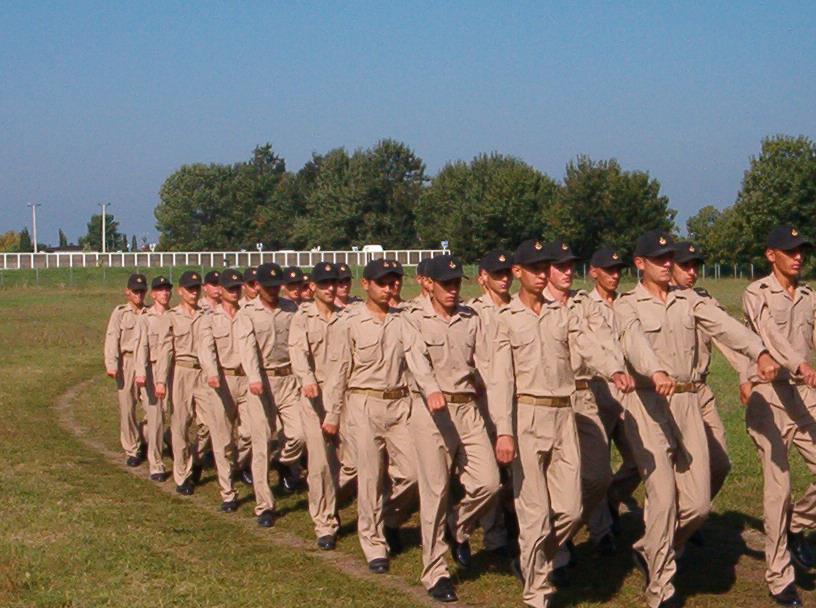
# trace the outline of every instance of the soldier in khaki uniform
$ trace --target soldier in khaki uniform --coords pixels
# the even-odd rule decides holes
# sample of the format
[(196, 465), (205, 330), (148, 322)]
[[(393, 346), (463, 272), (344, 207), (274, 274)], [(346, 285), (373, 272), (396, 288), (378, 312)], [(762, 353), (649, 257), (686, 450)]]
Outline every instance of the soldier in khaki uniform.
[[(580, 447), (583, 511), (584, 519), (588, 520), (605, 498), (611, 481), (610, 453), (608, 439), (590, 383), (596, 376), (577, 352), (571, 352), (576, 388), (573, 398), (573, 404)], [(625, 372), (623, 352), (601, 305), (590, 297), (585, 291), (572, 289), (575, 256), (567, 243), (562, 240), (557, 240), (546, 245), (545, 250), (551, 262), (547, 270), (547, 284), (543, 292), (545, 300), (564, 306), (570, 306), (585, 320), (587, 327), (597, 345), (607, 352), (610, 367), (600, 369), (601, 375), (597, 378), (607, 384), (602, 376), (611, 377), (618, 372), (624, 380), (616, 387), (624, 392), (631, 392), (634, 388), (634, 379)], [(568, 583), (567, 566), (570, 560), (570, 552), (565, 545), (561, 550), (554, 563), (553, 582), (558, 586)], [(615, 552), (615, 544), (610, 530), (602, 537), (593, 536), (590, 528), (591, 540), (607, 555)]]
[(802, 606), (795, 584), (795, 574), (790, 559), (805, 570), (813, 567), (813, 553), (802, 532), (816, 527), (816, 483), (811, 483), (798, 501), (792, 502), (788, 454), (791, 444), (796, 446), (812, 474), (816, 472), (816, 372), (811, 363), (816, 345), (813, 340), (816, 321), (816, 292), (799, 280), (806, 253), (813, 245), (795, 227), (782, 224), (769, 233), (765, 255), (772, 267), (771, 274), (750, 284), (743, 295), (743, 308), (748, 323), (761, 337), (773, 357), (781, 363), (782, 371), (773, 382), (763, 381), (752, 374), (753, 388), (747, 404), (746, 419), (748, 431), (758, 450), (764, 477), (764, 519), (766, 566), (766, 580), (775, 603), (785, 606)]
[(306, 303), (314, 301), (314, 291), (311, 286), (312, 282), (310, 273), (303, 273), (303, 286), (301, 292), (301, 303)]
[(244, 282), (242, 294), (243, 294), (238, 305), (242, 307), (252, 300), (254, 300), (258, 295), (258, 290), (256, 280), (256, 267), (248, 267), (243, 271)]
[(625, 356), (636, 379), (637, 390), (624, 396), (626, 433), (646, 489), (646, 500), (644, 512), (645, 534), (634, 546), (633, 558), (646, 579), (646, 598), (650, 608), (674, 605), (676, 600), (672, 579), (676, 571), (676, 550), (681, 550), (689, 537), (704, 521), (710, 510), (710, 469), (708, 447), (696, 386), (692, 381), (698, 350), (697, 328), (755, 361), (763, 377), (772, 378), (779, 368), (765, 350), (761, 340), (708, 299), (704, 299), (691, 290), (670, 287), (673, 247), (672, 236), (660, 231), (651, 231), (639, 237), (635, 250), (635, 263), (642, 276), (640, 284), (616, 300), (614, 308)]
[[(305, 444), (301, 417), (300, 390), (290, 362), (288, 343), (290, 325), (298, 306), (288, 299), (280, 297), (281, 287), (284, 283), (284, 271), (276, 263), (266, 263), (258, 266), (256, 277), (260, 296), (242, 308), (240, 313), (248, 321), (249, 331), (241, 346), (241, 360), (249, 381), (250, 400), (258, 401), (255, 406), (259, 407), (266, 401), (271, 408), (269, 426), (274, 428), (274, 421), (279, 422), (282, 439), (280, 448), (275, 458), (280, 490), (288, 494), (296, 491), (301, 472), (299, 463)], [(260, 458), (253, 442), (253, 463)], [(253, 478), (257, 475), (253, 464)]]
[(281, 291), (281, 297), (289, 300), (299, 306), (303, 300), (304, 282), (304, 274), (299, 266), (290, 266), (283, 269), (284, 277), (284, 281)]
[[(324, 403), (329, 411), (336, 411), (339, 403), (350, 410), (350, 417), (358, 422), (355, 431), (358, 454), (358, 537), (370, 570), (376, 573), (388, 572), (390, 543), (386, 540), (385, 527), (395, 532), (408, 515), (417, 494), (416, 453), (408, 426), (411, 410), (411, 401), (407, 384), (403, 323), (399, 311), (389, 306), (398, 273), (392, 261), (380, 259), (369, 262), (364, 269), (363, 287), (368, 296), (365, 304), (353, 307), (342, 315), (343, 339), (338, 371), (328, 381), (324, 395)], [(391, 478), (390, 493), (385, 497), (386, 458), (392, 463), (391, 470), (400, 474)], [(384, 514), (383, 506), (387, 499), (391, 504)]]
[(166, 472), (162, 457), (162, 447), (164, 431), (163, 415), (167, 408), (165, 399), (159, 399), (155, 393), (154, 371), (159, 349), (159, 324), (161, 316), (167, 312), (172, 292), (172, 283), (162, 275), (152, 279), (150, 293), (153, 303), (139, 319), (139, 331), (135, 356), (135, 382), (140, 388), (142, 404), (147, 413), (146, 435), (148, 446), (147, 453), (151, 480), (160, 482), (166, 480)]
[(206, 273), (202, 287), (203, 295), (200, 299), (198, 304), (201, 309), (208, 312), (220, 306), (221, 298), (220, 271), (214, 270)]
[(144, 459), (144, 448), (141, 429), (137, 417), (136, 409), (139, 398), (139, 389), (135, 383), (135, 361), (134, 352), (137, 346), (138, 332), (138, 320), (144, 311), (144, 302), (147, 286), (146, 277), (141, 274), (133, 274), (129, 277), (125, 293), (127, 304), (117, 306), (112, 313), (107, 326), (104, 348), (104, 356), (107, 375), (116, 381), (120, 416), (120, 442), (127, 457), (126, 464), (131, 467), (138, 467)]
[[(174, 475), (177, 493), (190, 496), (194, 491), (195, 478), (200, 475), (200, 462), (203, 450), (199, 440), (192, 446), (188, 439), (188, 432), (194, 420), (199, 419), (209, 432), (223, 505), (231, 505), (237, 496), (231, 480), (232, 428), (223, 406), (212, 396), (213, 377), (206, 378), (202, 368), (210, 375), (217, 366), (217, 362), (210, 352), (202, 352), (201, 341), (205, 313), (197, 305), (201, 289), (201, 277), (196, 271), (186, 271), (180, 276), (178, 292), (182, 302), (160, 317), (158, 335), (159, 350), (155, 366), (155, 394), (160, 399), (167, 397), (167, 388), (172, 378), (172, 403), (171, 426), (174, 462)], [(194, 462), (199, 472), (194, 475)]]
[(339, 465), (334, 440), (339, 430), (340, 418), (339, 403), (332, 404), (335, 409), (328, 412), (324, 406), (323, 390), (328, 378), (337, 371), (342, 338), (340, 331), (339, 310), (334, 304), (336, 293), (337, 267), (328, 261), (316, 265), (310, 274), (315, 300), (302, 306), (292, 320), (289, 333), (289, 351), (293, 370), (302, 387), (301, 412), (308, 459), (308, 475), (309, 511), (315, 526), (318, 547), (324, 550), (334, 550), (339, 526), (336, 501), (336, 488)]
[(335, 305), (339, 310), (352, 304), (360, 303), (364, 300), (351, 294), (352, 283), (353, 277), (350, 269), (348, 265), (344, 263), (336, 264), (338, 276), (335, 300)]
[[(609, 354), (595, 343), (589, 333), (586, 322), (572, 304), (565, 307), (543, 298), (549, 259), (541, 242), (529, 240), (521, 244), (514, 255), (513, 275), (520, 281), (520, 292), (499, 312), (497, 337), (493, 345), (492, 366), (488, 391), (488, 406), (497, 431), (496, 456), (500, 464), (512, 463), (515, 501), (520, 531), (520, 554), (515, 566), (524, 583), (523, 600), (529, 607), (544, 608), (550, 605), (554, 590), (549, 579), (556, 552), (573, 534), (580, 522), (581, 509), (580, 476), (581, 466), (575, 416), (571, 404), (576, 385), (570, 357), (576, 351), (593, 369), (610, 367)], [(617, 373), (612, 377), (616, 383), (624, 383), (624, 373)]]
[[(476, 403), (477, 386), (476, 355), (482, 361), (488, 360), (485, 337), (480, 318), (473, 310), (458, 303), (463, 273), (461, 262), (448, 255), (434, 257), (427, 270), (432, 284), (432, 300), (423, 308), (417, 307), (405, 312), (407, 362), (424, 398), (414, 405), (409, 423), (416, 447), (419, 479), (423, 569), (421, 580), (431, 596), (438, 601), (447, 602), (457, 600), (445, 559), (449, 543), (445, 539), (446, 525), (450, 532), (453, 557), (464, 569), (471, 565), (469, 537), (482, 515), (494, 507), (500, 486), (498, 468), (482, 414)], [(450, 484), (451, 471), (458, 475), (465, 496), (456, 506), (450, 505)]]

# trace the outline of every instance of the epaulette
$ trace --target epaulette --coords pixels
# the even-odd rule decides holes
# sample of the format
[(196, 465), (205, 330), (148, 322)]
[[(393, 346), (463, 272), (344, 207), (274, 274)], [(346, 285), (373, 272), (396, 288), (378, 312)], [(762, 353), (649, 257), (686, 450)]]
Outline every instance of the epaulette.
[(699, 296), (707, 298), (711, 298), (712, 297), (708, 291), (705, 288), (701, 287), (694, 287), (693, 289)]
[(635, 295), (635, 293), (634, 289), (627, 291), (620, 294), (619, 293), (618, 299), (622, 299), (627, 297), (631, 297)]
[(121, 311), (125, 310), (128, 306), (127, 304), (119, 304), (121, 305), (117, 305), (114, 310), (117, 311)]
[(580, 289), (576, 290), (571, 290), (570, 294), (569, 299), (577, 303), (583, 302), (589, 295), (587, 291)]
[(279, 301), (278, 306), (282, 311), (287, 312), (296, 312), (300, 308), (298, 304), (286, 298), (280, 298)]
[(805, 293), (813, 293), (813, 290), (808, 284), (804, 283), (800, 283), (799, 285)]

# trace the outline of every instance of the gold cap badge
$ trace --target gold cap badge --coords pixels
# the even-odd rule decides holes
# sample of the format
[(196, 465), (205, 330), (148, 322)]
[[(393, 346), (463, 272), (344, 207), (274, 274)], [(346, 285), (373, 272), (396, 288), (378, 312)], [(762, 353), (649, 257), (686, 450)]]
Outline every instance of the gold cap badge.
[(661, 236), (659, 239), (659, 244), (662, 245), (666, 245), (667, 241), (665, 237)]
[(798, 236), (799, 233), (797, 229), (796, 228), (792, 228), (791, 233), (792, 236)]
[(290, 277), (294, 278), (296, 276), (296, 272), (292, 271), (291, 273), (290, 271)]
[(456, 263), (453, 261), (452, 260), (449, 264), (449, 267), (452, 269), (456, 268)]
[(618, 253), (617, 252), (613, 252), (611, 256), (613, 260), (618, 260), (620, 257)]
[(324, 268), (327, 272), (331, 270), (331, 266), (328, 264), (326, 264)]
[(276, 276), (276, 270), (272, 269), (271, 271), (271, 275), (274, 276)]
[(498, 260), (501, 262), (505, 262), (506, 260), (506, 256), (502, 254), (498, 257)]
[(141, 277), (137, 277), (136, 280), (136, 282), (140, 283), (143, 282), (143, 281)]
[(561, 249), (564, 251), (568, 250), (568, 245), (566, 243), (562, 243), (561, 245)]
[(534, 245), (534, 248), (537, 250), (541, 250), (543, 246), (542, 245), (540, 242), (536, 241)]

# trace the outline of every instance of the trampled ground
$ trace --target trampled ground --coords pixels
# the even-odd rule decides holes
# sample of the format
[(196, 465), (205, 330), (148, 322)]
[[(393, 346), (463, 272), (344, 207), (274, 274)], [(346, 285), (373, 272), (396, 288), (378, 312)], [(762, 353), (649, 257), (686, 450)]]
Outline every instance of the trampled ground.
[[(0, 379), (0, 445), (4, 454), (0, 473), (3, 495), (0, 523), (0, 606), (128, 606), (412, 606), (428, 604), (418, 581), (420, 569), (419, 530), (415, 516), (407, 526), (408, 551), (394, 560), (391, 577), (367, 576), (354, 531), (354, 504), (342, 509), (343, 533), (335, 557), (316, 552), (303, 493), (280, 500), (281, 517), (273, 530), (260, 530), (253, 522), (251, 488), (238, 484), (243, 503), (237, 514), (220, 514), (214, 471), (205, 473), (205, 483), (191, 500), (174, 496), (171, 480), (160, 486), (125, 470), (119, 457), (116, 394), (102, 367), (101, 347), (107, 315), (122, 296), (111, 275), (102, 281), (75, 276), (68, 280), (41, 275), (41, 287), (22, 287), (5, 272), (5, 288), (0, 291), (0, 344), (4, 345)], [(711, 379), (729, 434), (733, 470), (705, 528), (706, 547), (690, 547), (686, 569), (678, 576), (677, 585), (688, 606), (769, 606), (763, 575), (761, 520), (761, 475), (754, 449), (745, 432), (735, 375), (718, 355)], [(583, 536), (579, 537), (578, 564), (572, 571), (572, 586), (558, 594), (557, 606), (640, 606), (641, 577), (631, 568), (628, 546), (641, 530), (636, 516), (626, 514), (617, 557), (596, 558)], [(463, 604), (500, 607), (520, 605), (520, 586), (505, 565), (478, 552), (482, 545), (478, 536), (474, 542), (476, 565), (470, 572), (454, 572)], [(744, 282), (724, 280), (705, 284), (736, 315)], [(797, 489), (809, 481), (798, 457), (793, 457)], [(813, 601), (814, 577), (800, 576), (806, 600)]]

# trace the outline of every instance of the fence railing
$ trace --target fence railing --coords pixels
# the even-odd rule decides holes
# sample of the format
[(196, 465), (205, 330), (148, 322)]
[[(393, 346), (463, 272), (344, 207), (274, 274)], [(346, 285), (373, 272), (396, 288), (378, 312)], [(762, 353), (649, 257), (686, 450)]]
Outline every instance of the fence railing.
[(397, 260), (407, 266), (414, 266), (423, 259), (449, 252), (446, 250), (388, 250), (380, 252), (344, 251), (276, 251), (252, 252), (248, 251), (230, 252), (113, 252), (109, 253), (91, 252), (13, 253), (0, 253), (0, 270), (67, 268), (90, 268), (97, 267), (120, 268), (183, 267), (201, 266), (210, 268), (221, 267), (246, 267), (274, 261), (283, 266), (294, 265), (304, 267), (312, 266), (320, 262), (346, 263), (350, 266), (363, 266), (371, 260), (385, 257)]

